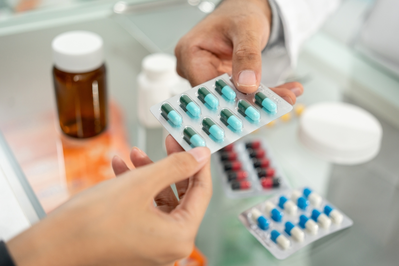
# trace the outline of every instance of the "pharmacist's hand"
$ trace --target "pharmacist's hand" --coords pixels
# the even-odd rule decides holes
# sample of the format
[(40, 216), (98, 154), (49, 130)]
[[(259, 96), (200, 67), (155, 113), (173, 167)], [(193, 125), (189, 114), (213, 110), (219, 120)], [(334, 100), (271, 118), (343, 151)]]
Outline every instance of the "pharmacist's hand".
[[(253, 92), (258, 88), (261, 78), (261, 52), (265, 47), (269, 38), (272, 14), (267, 0), (225, 0), (221, 4), (215, 11), (208, 16), (182, 38), (177, 45), (175, 49), (175, 54), (177, 58), (177, 72), (183, 77), (189, 80), (193, 87), (214, 78), (224, 73), (228, 73), (232, 75), (233, 81), (238, 89), (245, 93), (249, 93)], [(274, 91), (291, 104), (295, 103), (296, 97), (302, 94), (304, 88), (298, 83), (281, 85)]]
[[(142, 266), (151, 265), (173, 265), (173, 262), (189, 255), (193, 248), (195, 236), (208, 204), (211, 197), (212, 187), (210, 172), (210, 152), (208, 148), (201, 147), (193, 149), (188, 152), (181, 152), (175, 153), (158, 162), (129, 171), (113, 179), (105, 181), (77, 195), (29, 229), (7, 243), (10, 252), (18, 266), (33, 265), (138, 265)], [(154, 207), (153, 198), (166, 187), (173, 183), (186, 179), (191, 176), (193, 177), (185, 196), (177, 207), (168, 214)]]
[[(179, 202), (170, 186), (169, 185), (153, 198), (158, 208), (163, 211), (168, 213), (175, 209), (179, 203)], [(153, 163), (147, 155), (142, 151), (135, 146), (130, 153), (130, 158), (135, 168), (141, 167)], [(168, 135), (165, 141), (166, 150), (168, 155), (170, 155), (174, 153), (183, 151), (183, 149), (176, 141), (171, 135)], [(114, 171), (117, 176), (125, 172), (130, 170), (124, 161), (119, 158), (115, 156), (112, 162), (112, 166)], [(188, 179), (180, 181), (175, 184), (179, 199), (182, 199), (186, 193), (189, 183), (192, 179), (188, 178)]]

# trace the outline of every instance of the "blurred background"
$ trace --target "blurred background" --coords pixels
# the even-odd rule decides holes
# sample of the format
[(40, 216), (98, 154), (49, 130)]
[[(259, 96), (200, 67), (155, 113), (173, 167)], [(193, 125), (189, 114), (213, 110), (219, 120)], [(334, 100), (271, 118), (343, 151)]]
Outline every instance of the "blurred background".
[[(27, 180), (35, 196), (40, 204), (31, 203), (38, 217), (29, 219), (21, 226), (0, 238), (8, 238), (54, 209), (72, 195), (101, 181), (114, 177), (110, 164), (112, 157), (117, 154), (127, 160), (130, 148), (136, 146), (145, 151), (155, 161), (167, 156), (163, 148), (164, 132), (160, 126), (149, 127), (140, 120), (138, 108), (139, 96), (138, 74), (142, 71), (142, 59), (153, 53), (165, 53), (173, 55), (174, 48), (179, 39), (216, 7), (219, 1), (185, 0), (135, 0), (120, 2), (112, 0), (0, 0), (0, 130), (3, 136), (2, 149), (6, 151), (0, 159), (4, 171), (10, 164), (15, 175)], [(253, 136), (264, 139), (268, 142), (292, 187), (311, 186), (354, 220), (354, 227), (319, 240), (284, 261), (275, 260), (247, 231), (236, 218), (240, 212), (264, 199), (264, 196), (233, 200), (225, 195), (218, 175), (213, 173), (214, 195), (198, 234), (196, 244), (210, 265), (342, 265), (396, 265), (399, 260), (397, 249), (399, 242), (399, 164), (399, 47), (399, 20), (395, 19), (399, 4), (393, 0), (344, 0), (319, 31), (306, 41), (300, 51), (297, 64), (286, 81), (298, 81), (303, 83), (305, 92), (292, 112), (256, 132)], [(51, 71), (53, 64), (51, 42), (58, 34), (73, 30), (84, 30), (96, 33), (103, 38), (108, 82), (109, 124), (106, 132), (83, 143), (66, 137), (60, 133)], [(383, 133), (379, 154), (369, 161), (354, 165), (339, 164), (311, 151), (300, 142), (297, 135), (302, 110), (320, 102), (345, 102), (363, 108), (376, 117), (381, 125)], [(190, 88), (186, 81), (180, 80), (178, 91)], [(4, 223), (7, 216), (0, 216)]]

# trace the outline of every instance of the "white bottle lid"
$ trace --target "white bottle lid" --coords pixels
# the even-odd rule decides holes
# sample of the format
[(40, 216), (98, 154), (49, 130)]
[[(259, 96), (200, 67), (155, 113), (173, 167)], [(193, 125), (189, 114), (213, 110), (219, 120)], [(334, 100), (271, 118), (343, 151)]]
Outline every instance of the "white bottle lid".
[(163, 53), (157, 53), (146, 56), (142, 62), (142, 67), (143, 71), (149, 80), (154, 81), (173, 78), (172, 79), (178, 78), (176, 71), (176, 58), (171, 55)]
[(382, 128), (378, 120), (372, 115), (363, 109), (353, 105), (339, 102), (332, 102), (330, 103), (318, 103), (307, 108), (303, 113), (300, 120), (299, 131), (299, 139), (305, 146), (330, 162), (341, 164), (356, 164), (363, 163), (372, 159), (378, 154), (382, 137)]
[(52, 42), (53, 58), (55, 66), (60, 70), (70, 73), (83, 73), (92, 71), (98, 68), (102, 65), (104, 60), (103, 53), (103, 40), (99, 35), (91, 32), (83, 31), (72, 31), (63, 33), (54, 38)]

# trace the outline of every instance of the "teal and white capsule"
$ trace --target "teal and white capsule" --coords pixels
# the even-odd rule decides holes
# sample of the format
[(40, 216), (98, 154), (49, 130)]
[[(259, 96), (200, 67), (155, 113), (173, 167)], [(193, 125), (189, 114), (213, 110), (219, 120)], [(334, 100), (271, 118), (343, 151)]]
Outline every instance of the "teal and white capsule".
[(162, 115), (166, 120), (171, 122), (174, 126), (179, 127), (181, 126), (182, 122), (182, 118), (168, 103), (164, 103), (161, 107), (161, 113)]
[(237, 131), (241, 131), (241, 130), (243, 126), (241, 120), (236, 117), (232, 112), (227, 109), (223, 109), (222, 108), (220, 116), (221, 115), (220, 119), (226, 126), (230, 126), (233, 130)]
[(255, 103), (259, 105), (260, 107), (265, 108), (268, 112), (272, 113), (276, 113), (277, 111), (277, 105), (269, 98), (264, 94), (261, 92), (259, 92), (255, 94)]
[(209, 135), (210, 135), (218, 141), (223, 141), (224, 139), (224, 131), (209, 118), (204, 118), (202, 122), (203, 128), (204, 131)]
[(250, 104), (246, 101), (244, 100), (240, 100), (238, 104), (238, 107), (239, 111), (244, 117), (248, 117), (252, 120), (256, 122), (260, 120), (260, 115), (258, 111)]
[(230, 101), (234, 101), (236, 97), (236, 94), (233, 89), (229, 86), (222, 80), (217, 80), (215, 84), (215, 89), (218, 93), (226, 98), (226, 99)]
[(198, 89), (198, 97), (201, 101), (203, 103), (208, 105), (207, 108), (213, 109), (217, 109), (219, 104), (219, 102), (217, 98), (205, 88), (203, 87), (202, 87)]
[(203, 138), (198, 134), (190, 127), (186, 127), (183, 132), (184, 138), (185, 139), (187, 143), (194, 147), (205, 147), (206, 145), (206, 144)]
[(182, 95), (180, 98), (181, 107), (187, 112), (187, 111), (194, 117), (199, 117), (201, 112), (200, 109), (200, 107), (195, 103), (186, 95)]

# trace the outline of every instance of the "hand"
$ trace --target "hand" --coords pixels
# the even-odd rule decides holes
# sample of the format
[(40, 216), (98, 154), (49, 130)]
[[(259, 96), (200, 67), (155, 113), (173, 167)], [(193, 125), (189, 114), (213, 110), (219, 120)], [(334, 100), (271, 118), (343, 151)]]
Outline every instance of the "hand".
[[(195, 236), (210, 199), (212, 191), (212, 186), (210, 172), (210, 152), (208, 148), (196, 148), (186, 152), (177, 152), (158, 162), (148, 165), (139, 167), (132, 171), (128, 171), (114, 179), (105, 181), (77, 195), (26, 231), (11, 240), (7, 244), (11, 254), (18, 266), (33, 265), (147, 265), (173, 265), (173, 262), (189, 255), (193, 248)], [(171, 184), (186, 179), (192, 175), (186, 194), (177, 207), (168, 213), (163, 212), (155, 207), (152, 199)], [(135, 162), (145, 163), (145, 155), (142, 161), (134, 159)]]
[[(269, 38), (271, 23), (271, 12), (269, 4), (267, 0), (224, 0), (215, 11), (208, 16), (182, 38), (177, 45), (175, 49), (175, 54), (177, 58), (177, 72), (183, 77), (189, 80), (192, 86), (198, 85), (224, 73), (228, 73), (232, 75), (232, 79), (236, 87), (243, 93), (251, 93), (257, 90), (259, 86), (261, 78), (261, 52), (265, 47)], [(297, 82), (292, 82), (277, 87), (273, 90), (288, 102), (294, 104), (297, 96), (303, 94), (303, 88), (301, 84)]]

